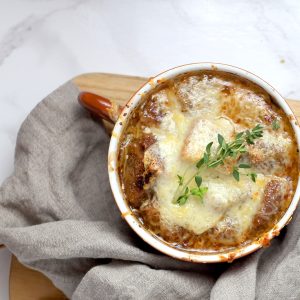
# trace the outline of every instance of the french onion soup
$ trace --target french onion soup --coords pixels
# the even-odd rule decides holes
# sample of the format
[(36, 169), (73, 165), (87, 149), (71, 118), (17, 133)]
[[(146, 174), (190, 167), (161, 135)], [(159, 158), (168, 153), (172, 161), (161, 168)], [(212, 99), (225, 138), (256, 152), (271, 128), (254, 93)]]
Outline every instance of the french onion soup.
[(132, 211), (148, 231), (171, 246), (189, 251), (196, 251), (204, 253), (221, 252), (244, 246), (258, 239), (263, 233), (272, 229), (288, 208), (296, 188), (298, 177), (298, 150), (294, 134), (287, 116), (272, 100), (268, 93), (252, 82), (230, 73), (218, 71), (197, 71), (183, 74), (162, 83), (149, 93), (144, 95), (142, 101), (131, 114), (122, 135), (118, 157), (118, 171), (125, 199)]

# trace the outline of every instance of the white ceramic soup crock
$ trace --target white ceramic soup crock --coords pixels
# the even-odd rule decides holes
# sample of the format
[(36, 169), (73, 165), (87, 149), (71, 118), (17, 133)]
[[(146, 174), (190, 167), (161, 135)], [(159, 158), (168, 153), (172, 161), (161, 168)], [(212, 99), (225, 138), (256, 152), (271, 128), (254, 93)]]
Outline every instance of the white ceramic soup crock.
[(289, 207), (281, 219), (270, 231), (266, 233), (257, 240), (243, 247), (222, 253), (213, 253), (205, 254), (198, 252), (191, 252), (173, 247), (163, 241), (144, 228), (140, 221), (134, 215), (125, 200), (120, 183), (118, 172), (118, 154), (121, 134), (126, 127), (127, 122), (131, 115), (131, 113), (140, 102), (143, 95), (149, 92), (162, 82), (183, 73), (202, 70), (216, 70), (228, 72), (249, 80), (255, 83), (264, 89), (289, 117), (290, 122), (294, 131), (299, 149), (300, 137), (300, 129), (295, 116), (285, 100), (274, 88), (262, 79), (250, 72), (234, 66), (217, 63), (194, 63), (176, 67), (161, 73), (147, 81), (132, 97), (122, 109), (107, 99), (100, 96), (85, 92), (79, 94), (79, 101), (82, 105), (93, 113), (104, 119), (114, 122), (115, 124), (111, 137), (108, 155), (108, 171), (111, 188), (116, 202), (122, 215), (133, 230), (146, 242), (158, 250), (168, 255), (177, 259), (198, 263), (230, 262), (253, 252), (264, 246), (268, 246), (273, 237), (279, 235), (281, 229), (290, 222), (299, 200), (300, 193), (299, 180), (295, 194)]

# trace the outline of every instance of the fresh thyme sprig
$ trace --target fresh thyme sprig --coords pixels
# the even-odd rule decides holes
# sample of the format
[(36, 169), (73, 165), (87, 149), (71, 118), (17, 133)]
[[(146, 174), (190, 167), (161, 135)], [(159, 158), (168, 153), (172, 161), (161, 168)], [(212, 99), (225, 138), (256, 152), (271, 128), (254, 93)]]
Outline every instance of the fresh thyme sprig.
[(190, 189), (188, 186), (185, 188), (184, 193), (180, 196), (178, 197), (177, 202), (180, 206), (181, 205), (185, 204), (189, 197), (190, 196), (197, 196), (202, 202), (203, 200), (203, 198), (208, 189), (207, 187), (201, 187), (202, 181), (202, 177), (198, 175), (195, 176), (195, 181), (197, 186), (198, 187)]
[[(226, 142), (224, 138), (221, 134), (218, 134), (218, 146), (214, 154), (211, 153), (213, 142), (210, 142), (207, 146), (202, 158), (195, 164), (197, 170), (191, 177), (186, 180), (184, 175), (182, 176), (178, 175), (178, 187), (175, 193), (173, 201), (180, 205), (184, 205), (190, 196), (197, 196), (202, 202), (204, 196), (208, 189), (207, 187), (201, 187), (202, 179), (200, 175), (199, 175), (204, 168), (215, 168), (220, 165), (224, 165), (225, 159), (229, 157), (236, 158), (240, 154), (247, 152), (246, 146), (254, 143), (255, 140), (263, 136), (263, 126), (259, 124), (252, 129), (244, 131), (237, 134), (233, 142)], [(247, 164), (241, 164), (238, 166), (234, 166), (232, 173), (233, 176), (238, 182), (240, 178), (240, 173), (239, 169), (248, 169), (252, 167)], [(254, 172), (246, 174), (241, 174), (248, 176), (255, 182), (257, 176)], [(190, 189), (189, 185), (194, 178), (197, 188)]]

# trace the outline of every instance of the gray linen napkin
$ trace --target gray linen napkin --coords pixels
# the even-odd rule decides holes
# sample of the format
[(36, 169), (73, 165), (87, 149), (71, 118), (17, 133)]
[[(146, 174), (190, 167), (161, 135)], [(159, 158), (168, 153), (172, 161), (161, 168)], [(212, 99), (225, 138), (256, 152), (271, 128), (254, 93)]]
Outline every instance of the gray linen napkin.
[(16, 148), (14, 174), (3, 183), (0, 192), (0, 243), (5, 244), (18, 258), (22, 263), (45, 274), (69, 297), (75, 299), (262, 299), (300, 299), (300, 245), (298, 241), (300, 230), (298, 223), (299, 215), (295, 216), (288, 228), (269, 248), (229, 264), (219, 264), (205, 265), (181, 262), (157, 252), (142, 241), (121, 218), (110, 189), (107, 174), (107, 154), (109, 138), (101, 126), (93, 121), (86, 112), (81, 109), (77, 103), (78, 90), (70, 81), (47, 97), (31, 112), (19, 131)]

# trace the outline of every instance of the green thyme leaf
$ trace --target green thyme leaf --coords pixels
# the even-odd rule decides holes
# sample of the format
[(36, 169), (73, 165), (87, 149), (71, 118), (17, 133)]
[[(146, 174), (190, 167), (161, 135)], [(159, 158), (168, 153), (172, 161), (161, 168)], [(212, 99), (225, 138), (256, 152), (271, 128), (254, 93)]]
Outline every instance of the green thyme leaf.
[(240, 179), (240, 174), (238, 170), (236, 169), (234, 169), (232, 174), (233, 176), (236, 180), (237, 181), (241, 180)]
[(241, 132), (236, 135), (236, 139), (239, 139), (243, 136), (244, 132)]
[(184, 194), (187, 195), (188, 195), (189, 191), (189, 187), (186, 187)]
[(249, 130), (247, 130), (246, 133), (246, 140), (248, 144), (254, 144), (253, 139), (254, 141), (253, 134), (252, 136)]
[(195, 181), (198, 187), (200, 187), (202, 183), (202, 177), (197, 175), (196, 177), (195, 175)]
[(186, 195), (182, 195), (178, 197), (177, 202), (180, 206), (184, 205), (186, 202), (188, 198)]
[(253, 182), (256, 182), (257, 174), (255, 173), (251, 173), (250, 175)]
[(275, 118), (272, 123), (272, 129), (274, 130), (278, 130), (280, 128), (280, 124), (278, 120), (276, 119), (278, 118)]
[(248, 164), (243, 164), (245, 163), (241, 164), (240, 163), (239, 168), (250, 168), (252, 167)]
[(197, 162), (196, 167), (199, 169), (203, 166), (204, 162), (204, 158), (201, 159)]
[(257, 124), (253, 129), (252, 131), (262, 131), (263, 127), (261, 124)]
[(191, 190), (191, 195), (199, 197), (201, 199), (203, 199), (204, 196), (208, 190), (208, 188), (207, 187), (203, 187), (201, 188), (195, 188)]
[(204, 161), (204, 163), (207, 163), (209, 160), (208, 154), (205, 152), (203, 157)]
[(230, 150), (228, 155), (231, 157), (234, 157), (236, 155), (234, 151)]
[(240, 148), (239, 152), (242, 153), (246, 153), (247, 151), (245, 147), (241, 147), (243, 148)]
[(177, 175), (178, 179), (178, 183), (180, 187), (181, 186), (183, 185), (183, 177), (179, 175)]
[(213, 145), (213, 142), (210, 142), (206, 147), (206, 153), (209, 154), (210, 154), (212, 145)]
[(220, 146), (222, 147), (224, 141), (224, 137), (220, 134), (218, 134), (218, 141)]

